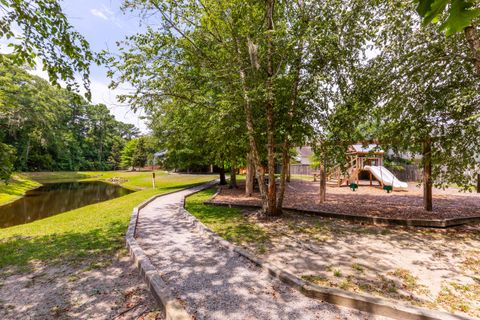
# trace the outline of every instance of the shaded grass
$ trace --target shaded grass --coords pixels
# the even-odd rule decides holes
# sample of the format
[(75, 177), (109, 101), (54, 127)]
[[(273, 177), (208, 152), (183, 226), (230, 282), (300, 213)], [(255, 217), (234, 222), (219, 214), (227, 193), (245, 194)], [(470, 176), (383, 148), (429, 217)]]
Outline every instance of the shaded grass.
[(237, 208), (229, 208), (209, 205), (205, 205), (204, 202), (212, 197), (216, 190), (211, 188), (189, 196), (186, 200), (186, 209), (193, 215), (213, 231), (225, 239), (232, 242), (240, 245), (245, 244), (254, 245), (258, 253), (264, 253), (266, 250), (266, 244), (269, 240), (269, 234), (261, 227), (250, 221), (243, 215), (241, 210)]
[(51, 263), (73, 261), (83, 258), (112, 253), (124, 246), (124, 236), (126, 232), (133, 208), (155, 194), (168, 192), (211, 180), (212, 176), (185, 176), (175, 179), (158, 179), (157, 188), (144, 190), (111, 200), (90, 205), (26, 224), (0, 229), (0, 268), (11, 266), (27, 267), (35, 261), (39, 261)]

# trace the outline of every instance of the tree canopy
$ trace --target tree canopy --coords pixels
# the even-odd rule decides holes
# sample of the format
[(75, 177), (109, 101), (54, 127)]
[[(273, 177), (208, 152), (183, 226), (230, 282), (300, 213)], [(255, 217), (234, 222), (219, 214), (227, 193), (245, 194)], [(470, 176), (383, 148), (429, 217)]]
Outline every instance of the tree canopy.
[[(90, 104), (77, 94), (50, 84), (41, 78), (30, 74), (22, 68), (11, 65), (0, 65), (0, 143), (2, 143), (2, 155), (14, 161), (8, 168), (25, 171), (48, 170), (103, 170), (112, 168), (116, 166), (111, 160), (113, 149), (121, 149), (127, 140), (139, 134), (138, 130), (132, 125), (116, 121), (104, 104)], [(9, 58), (4, 56), (4, 60)]]
[(57, 84), (60, 80), (65, 82), (69, 90), (79, 88), (74, 75), (79, 72), (84, 87), (87, 91), (87, 98), (90, 98), (90, 92), (89, 67), (91, 62), (99, 60), (91, 50), (89, 44), (83, 36), (74, 30), (63, 12), (59, 1), (51, 0), (0, 0), (0, 39), (7, 41), (7, 46), (13, 49), (7, 62), (0, 57), (0, 64), (13, 63), (19, 66), (27, 65), (31, 67), (36, 66), (36, 57), (40, 60), (52, 83)]

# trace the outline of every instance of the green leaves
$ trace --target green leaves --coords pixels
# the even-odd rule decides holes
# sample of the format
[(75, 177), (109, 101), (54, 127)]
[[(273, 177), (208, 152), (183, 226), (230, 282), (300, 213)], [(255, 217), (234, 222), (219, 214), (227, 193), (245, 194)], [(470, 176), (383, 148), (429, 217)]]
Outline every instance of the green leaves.
[[(67, 88), (78, 89), (79, 85), (75, 79), (75, 74), (80, 73), (86, 91), (86, 98), (90, 98), (89, 64), (93, 62), (99, 63), (100, 59), (90, 50), (90, 46), (83, 36), (74, 31), (62, 11), (60, 4), (55, 0), (0, 0), (0, 7), (0, 40), (7, 40), (7, 46), (12, 47), (11, 62), (18, 66), (26, 65), (33, 68), (36, 63), (34, 58), (38, 56), (52, 83), (57, 85), (60, 80), (66, 82)], [(17, 26), (14, 33), (13, 25)]]
[(453, 0), (450, 8), (449, 15), (446, 21), (442, 25), (441, 29), (446, 32), (447, 36), (451, 35), (458, 32), (463, 32), (464, 28), (471, 25), (474, 19), (480, 16), (480, 8), (474, 8), (472, 2), (465, 0)]
[(430, 23), (436, 23), (442, 20), (443, 17), (444, 21), (441, 26), (441, 30), (445, 32), (448, 37), (458, 32), (462, 32), (465, 28), (471, 25), (474, 20), (480, 16), (480, 9), (472, 0), (418, 0), (417, 12), (423, 19), (423, 24), (426, 25)]
[[(0, 63), (0, 146), (2, 142), (10, 145), (16, 150), (16, 158), (13, 162), (16, 170), (91, 170), (95, 169), (104, 170), (117, 166), (118, 161), (109, 161), (114, 152), (119, 152), (125, 142), (138, 134), (133, 125), (117, 122), (104, 104), (90, 105), (79, 95), (49, 84), (46, 80), (30, 74), (23, 69), (12, 65), (8, 56), (0, 56), (5, 63)], [(0, 163), (9, 164), (2, 153)], [(6, 165), (0, 170), (5, 170)]]

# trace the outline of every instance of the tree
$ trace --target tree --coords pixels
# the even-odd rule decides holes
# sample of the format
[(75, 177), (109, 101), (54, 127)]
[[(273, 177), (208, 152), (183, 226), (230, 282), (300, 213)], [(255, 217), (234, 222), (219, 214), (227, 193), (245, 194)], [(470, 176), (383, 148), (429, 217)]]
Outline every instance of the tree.
[(133, 156), (135, 152), (137, 144), (138, 144), (138, 139), (133, 139), (126, 143), (121, 153), (121, 161), (120, 165), (123, 167), (132, 167), (132, 169), (135, 169), (135, 165)]
[(15, 156), (15, 149), (12, 147), (6, 144), (2, 143), (0, 143), (0, 180), (6, 182), (4, 183), (8, 183), (10, 177), (13, 172), (14, 166), (13, 167)]
[[(90, 97), (89, 86), (89, 66), (92, 61), (98, 61), (90, 49), (89, 44), (82, 35), (75, 31), (69, 23), (58, 1), (52, 0), (27, 0), (23, 1), (13, 0), (0, 0), (0, 39), (7, 41), (9, 47), (13, 50), (7, 62), (0, 55), (0, 63), (12, 63), (18, 66), (28, 65), (33, 68), (36, 64), (35, 59), (39, 58), (48, 74), (52, 83), (57, 84), (59, 80), (65, 81), (68, 89), (76, 88), (75, 74), (80, 73), (84, 87), (87, 91), (87, 97)], [(20, 34), (15, 33), (12, 24), (20, 29)]]
[(456, 33), (463, 32), (468, 43), (477, 75), (480, 76), (480, 38), (478, 35), (478, 30), (474, 23), (480, 15), (480, 8), (478, 1), (466, 0), (418, 0), (417, 11), (423, 19), (424, 25), (434, 22), (442, 21), (441, 30), (446, 32), (447, 37)]
[[(344, 78), (344, 71), (359, 62), (367, 40), (372, 34), (368, 31), (367, 22), (374, 16), (369, 13), (371, 4), (356, 0), (346, 4), (342, 1), (310, 2), (268, 1), (264, 3), (237, 1), (203, 1), (200, 6), (196, 1), (175, 2), (165, 1), (137, 1), (126, 2), (125, 9), (138, 10), (150, 18), (159, 17), (159, 27), (149, 27), (145, 33), (130, 37), (121, 43), (121, 55), (119, 59), (110, 58), (113, 86), (126, 82), (137, 90), (132, 94), (121, 97), (135, 108), (143, 107), (150, 113), (162, 119), (170, 118), (169, 113), (177, 114), (175, 123), (183, 121), (199, 135), (186, 135), (194, 140), (205, 137), (203, 133), (207, 124), (213, 124), (216, 133), (233, 126), (232, 132), (240, 131), (242, 156), (234, 154), (235, 134), (222, 136), (226, 150), (219, 143), (208, 145), (202, 139), (204, 148), (186, 149), (203, 162), (209, 154), (220, 163), (248, 157), (254, 166), (262, 198), (263, 212), (267, 215), (281, 214), (286, 175), (282, 173), (277, 191), (274, 166), (279, 153), (283, 164), (287, 161), (289, 146), (303, 143), (306, 136), (313, 133), (319, 109), (328, 108), (328, 104), (316, 96), (320, 92), (327, 94), (336, 88), (337, 83), (328, 83), (334, 67), (346, 87), (348, 83)], [(216, 125), (217, 121), (228, 117), (230, 126)], [(193, 141), (186, 140), (184, 145), (191, 146)], [(158, 127), (168, 127), (162, 120)], [(268, 171), (268, 186), (264, 178)], [(165, 136), (173, 136), (169, 130)]]
[(143, 137), (139, 137), (132, 156), (132, 165), (133, 167), (137, 166), (141, 168), (145, 166), (147, 162), (147, 153), (145, 145), (145, 141)]
[(121, 145), (117, 140), (113, 142), (113, 143), (110, 155), (108, 159), (109, 164), (113, 170), (115, 170), (120, 166), (121, 160), (121, 149), (120, 147)]
[(0, 143), (10, 144), (15, 150), (14, 169), (34, 171), (39, 170), (104, 170), (112, 168), (109, 159), (115, 142), (121, 150), (128, 136), (135, 133), (137, 129), (115, 120), (105, 105), (91, 105), (83, 98), (77, 94), (50, 84), (42, 78), (29, 74), (22, 68), (11, 65), (0, 65), (0, 129)]
[(393, 31), (392, 27), (398, 25), (397, 7), (385, 22), (384, 30), (389, 30), (386, 35), (386, 44), (381, 53), (372, 63), (370, 89), (376, 99), (370, 109), (372, 118), (377, 120), (377, 135), (385, 146), (398, 151), (406, 151), (412, 154), (421, 154), (423, 167), (424, 209), (432, 211), (432, 185), (443, 186), (454, 183), (468, 189), (473, 183), (478, 162), (477, 157), (480, 152), (480, 121), (475, 115), (480, 113), (479, 87), (478, 80), (471, 71), (471, 64), (466, 63), (468, 49), (464, 44), (464, 39), (457, 33), (447, 38), (437, 33), (433, 26), (421, 28), (415, 21), (413, 11), (401, 17), (403, 29)]

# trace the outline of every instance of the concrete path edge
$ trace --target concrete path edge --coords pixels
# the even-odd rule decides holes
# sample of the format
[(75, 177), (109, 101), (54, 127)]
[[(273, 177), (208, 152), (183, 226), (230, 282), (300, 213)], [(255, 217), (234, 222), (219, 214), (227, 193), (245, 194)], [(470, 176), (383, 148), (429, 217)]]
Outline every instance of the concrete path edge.
[[(139, 211), (151, 202), (160, 197), (190, 188), (185, 188), (178, 190), (156, 195), (143, 202), (133, 209), (133, 211), (126, 235), (126, 246), (136, 266), (139, 270), (141, 275), (161, 308), (164, 315), (167, 320), (191, 320), (193, 317), (187, 312), (178, 299), (176, 299), (166, 283), (165, 283), (148, 257), (135, 239), (135, 233), (139, 215)], [(215, 180), (199, 186), (193, 187), (198, 189), (196, 192), (206, 189), (216, 184)]]
[(179, 213), (189, 220), (192, 226), (212, 240), (224, 247), (244, 257), (265, 270), (271, 275), (279, 279), (288, 285), (309, 297), (319, 299), (330, 303), (355, 309), (371, 313), (377, 315), (389, 317), (400, 320), (475, 320), (474, 318), (438, 311), (416, 307), (399, 302), (395, 302), (365, 294), (358, 294), (335, 288), (322, 287), (305, 281), (297, 276), (281, 269), (265, 261), (242, 248), (225, 240), (211, 230), (185, 209), (185, 198), (212, 186), (209, 185), (188, 195), (181, 200), (179, 208)]

